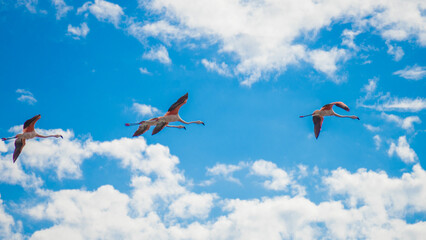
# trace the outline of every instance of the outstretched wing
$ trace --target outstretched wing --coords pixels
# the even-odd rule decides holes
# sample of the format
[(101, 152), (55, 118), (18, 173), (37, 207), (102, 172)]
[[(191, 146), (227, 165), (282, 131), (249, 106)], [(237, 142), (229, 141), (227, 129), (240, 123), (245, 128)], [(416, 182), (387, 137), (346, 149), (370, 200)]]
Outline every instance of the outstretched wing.
[(23, 138), (18, 138), (15, 142), (15, 148), (13, 156), (13, 163), (15, 163), (15, 162), (22, 151), (22, 150), (25, 145), (26, 140)]
[(331, 103), (349, 112), (350, 110), (348, 106), (342, 102), (335, 102)]
[(167, 127), (168, 122), (159, 122), (154, 129), (152, 133), (152, 135), (154, 135), (161, 131), (166, 125)]
[(146, 124), (147, 123), (143, 123), (141, 124), (140, 124), (137, 130), (133, 135), (133, 137), (139, 136), (141, 135), (150, 129), (150, 125)]
[(323, 106), (320, 110), (331, 110), (334, 105), (335, 105), (347, 111), (349, 111), (349, 107), (342, 102), (332, 102), (334, 103), (327, 104)]
[(313, 116), (314, 130), (315, 136), (317, 140), (318, 137), (322, 126), (323, 120), (324, 118), (321, 116)]
[(178, 99), (168, 110), (167, 114), (169, 115), (173, 114), (177, 114), (179, 111), (180, 107), (184, 105), (187, 101), (188, 97), (188, 93), (186, 93), (186, 94)]
[(34, 126), (37, 121), (41, 118), (41, 115), (39, 114), (30, 119), (26, 121), (25, 122), (23, 128), (23, 132), (30, 132), (34, 131)]

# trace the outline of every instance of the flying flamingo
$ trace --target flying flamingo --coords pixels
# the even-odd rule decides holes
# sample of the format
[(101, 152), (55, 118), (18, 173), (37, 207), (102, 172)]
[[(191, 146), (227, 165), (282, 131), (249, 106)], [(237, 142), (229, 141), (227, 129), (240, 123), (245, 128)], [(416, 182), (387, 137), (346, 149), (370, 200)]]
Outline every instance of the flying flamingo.
[(316, 110), (311, 114), (299, 117), (301, 118), (309, 116), (313, 116), (314, 130), (316, 139), (318, 138), (322, 125), (324, 118), (324, 116), (334, 116), (342, 118), (349, 118), (361, 120), (356, 116), (346, 116), (340, 115), (334, 112), (332, 108), (335, 105), (349, 112), (350, 110), (347, 105), (346, 105), (342, 102), (332, 102), (334, 103), (327, 104), (323, 106), (320, 110)]
[(180, 122), (185, 124), (189, 124), (193, 123), (206, 125), (201, 121), (197, 121), (187, 122), (181, 119), (179, 115), (179, 110), (187, 101), (188, 97), (188, 93), (181, 97), (169, 108), (167, 113), (163, 116), (154, 118), (144, 121), (137, 123), (126, 123), (125, 126), (139, 125), (139, 127), (132, 137), (143, 135), (142, 134), (149, 130), (151, 126), (156, 126), (151, 134), (154, 135), (161, 131), (165, 127), (177, 128), (182, 129), (182, 128), (186, 130), (185, 126), (180, 125), (176, 126), (171, 126), (167, 124), (174, 122)]
[(6, 138), (2, 138), (3, 142), (4, 141), (16, 138), (15, 143), (15, 148), (13, 156), (13, 164), (16, 161), (26, 143), (26, 140), (29, 139), (36, 138), (34, 137), (45, 138), (53, 137), (60, 138), (58, 137), (64, 138), (60, 135), (50, 135), (44, 136), (39, 134), (35, 132), (34, 126), (37, 121), (41, 118), (41, 115), (39, 114), (30, 119), (26, 121), (25, 122), (23, 126), (23, 133), (17, 135), (13, 137)]

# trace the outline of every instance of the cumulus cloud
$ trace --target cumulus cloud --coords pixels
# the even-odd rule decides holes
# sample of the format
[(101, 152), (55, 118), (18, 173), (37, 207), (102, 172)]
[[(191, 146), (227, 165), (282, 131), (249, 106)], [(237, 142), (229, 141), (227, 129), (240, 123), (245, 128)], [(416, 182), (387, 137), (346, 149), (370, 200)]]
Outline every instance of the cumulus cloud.
[(88, 27), (87, 23), (83, 22), (85, 23), (80, 24), (80, 27), (73, 27), (70, 23), (68, 26), (68, 33), (72, 35), (74, 39), (80, 39), (80, 37), (81, 37), (85, 38), (89, 32), (91, 30)]
[(83, 4), (83, 6), (77, 9), (77, 13), (79, 14), (88, 11), (95, 16), (98, 20), (102, 21), (106, 21), (111, 23), (115, 25), (117, 28), (121, 21), (122, 17), (124, 14), (123, 9), (117, 4), (102, 0), (95, 0), (95, 2), (87, 2)]
[(395, 123), (400, 127), (408, 131), (413, 131), (414, 129), (414, 123), (421, 123), (421, 121), (419, 117), (417, 116), (411, 116), (404, 118), (391, 114), (382, 113), (381, 116), (386, 120), (390, 122), (394, 122)]
[(271, 179), (264, 182), (263, 184), (265, 188), (273, 190), (286, 190), (287, 187), (290, 183), (291, 179), (287, 172), (282, 169), (278, 168), (274, 163), (268, 161), (262, 160), (257, 160), (259, 161), (255, 161), (251, 167), (251, 170), (252, 174), (265, 177), (270, 177)]
[(37, 102), (37, 101), (31, 92), (27, 90), (23, 89), (18, 89), (17, 88), (16, 93), (20, 94), (20, 95), (17, 100), (23, 102), (25, 102), (31, 105), (32, 105)]
[(396, 154), (403, 162), (408, 164), (416, 162), (418, 159), (417, 155), (413, 149), (410, 146), (407, 141), (406, 136), (400, 136), (398, 140), (398, 143), (396, 144), (392, 142), (388, 151), (388, 156), (393, 156), (396, 152)]
[(5, 211), (4, 205), (2, 200), (0, 197), (0, 238), (3, 239), (11, 239), (15, 240), (24, 239), (23, 235), (19, 232), (22, 232), (22, 223), (18, 221), (19, 222), (15, 222), (14, 218)]
[(152, 116), (155, 114), (156, 114), (160, 113), (159, 109), (156, 108), (152, 106), (144, 104), (137, 103), (133, 103), (132, 108), (132, 110), (140, 116), (144, 117), (147, 116)]
[[(397, 0), (391, 1), (357, 1), (353, 0), (344, 2), (303, 0), (295, 4), (292, 2), (260, 1), (227, 1), (223, 0), (212, 2), (205, 0), (199, 1), (195, 4), (186, 0), (153, 0), (151, 1), (139, 1), (140, 6), (159, 15), (161, 19), (153, 23), (132, 23), (129, 27), (131, 34), (143, 39), (144, 35), (155, 36), (161, 39), (184, 41), (206, 39), (207, 44), (213, 44), (218, 46), (218, 54), (230, 54), (235, 57), (225, 63), (233, 68), (233, 73), (242, 78), (242, 84), (250, 85), (272, 74), (279, 74), (285, 71), (288, 66), (306, 61), (312, 63), (316, 70), (323, 72), (333, 80), (337, 81), (334, 74), (338, 69), (338, 63), (346, 60), (349, 56), (344, 49), (337, 49), (337, 46), (330, 46), (335, 51), (330, 51), (326, 54), (323, 49), (308, 49), (309, 39), (317, 37), (317, 32), (337, 22), (351, 23), (359, 28), (355, 31), (346, 29), (342, 34), (343, 39), (342, 44), (350, 49), (356, 49), (353, 39), (365, 29), (372, 28), (381, 35), (388, 45), (388, 50), (397, 60), (401, 58), (403, 54), (402, 48), (391, 45), (389, 41), (401, 41), (411, 39), (416, 39), (420, 45), (426, 45), (426, 33), (423, 27), (424, 18), (421, 0), (414, 0), (409, 2)], [(320, 58), (328, 60), (329, 65), (321, 64)]]
[(227, 64), (223, 62), (220, 64), (219, 64), (214, 61), (209, 61), (206, 59), (202, 59), (201, 63), (203, 64), (205, 68), (209, 71), (218, 73), (220, 75), (229, 77), (232, 76), (232, 75)]
[(142, 58), (154, 61), (159, 61), (160, 63), (167, 64), (171, 64), (171, 60), (168, 53), (167, 49), (162, 45), (160, 45), (160, 46), (152, 48), (151, 50), (143, 54)]
[(57, 13), (56, 12), (56, 17), (58, 20), (63, 17), (66, 16), (67, 12), (72, 10), (73, 8), (72, 6), (68, 6), (65, 2), (64, 0), (52, 0), (52, 4), (55, 6)]
[(424, 67), (415, 65), (413, 66), (408, 66), (405, 68), (401, 70), (399, 70), (393, 73), (394, 75), (398, 75), (406, 79), (413, 80), (419, 80), (423, 78), (426, 74), (426, 67)]
[(324, 73), (336, 82), (338, 82), (342, 81), (341, 79), (337, 78), (336, 74), (337, 68), (338, 70), (337, 64), (338, 62), (343, 61), (348, 58), (346, 51), (342, 49), (332, 48), (332, 49), (328, 51), (320, 50), (312, 50), (309, 54), (309, 60), (313, 65), (316, 70)]
[[(282, 193), (248, 199), (230, 198), (224, 199), (219, 194), (206, 192), (198, 193), (191, 189), (191, 180), (186, 179), (183, 171), (178, 167), (179, 158), (171, 154), (169, 148), (160, 144), (147, 144), (144, 138), (124, 138), (107, 141), (74, 138), (71, 130), (63, 131), (65, 145), (54, 147), (62, 141), (53, 142), (49, 144), (44, 139), (39, 141), (51, 147), (41, 151), (48, 160), (39, 159), (45, 168), (54, 163), (48, 159), (58, 151), (67, 155), (71, 152), (76, 152), (82, 160), (90, 158), (87, 154), (102, 156), (109, 161), (114, 160), (130, 172), (130, 189), (127, 193), (121, 192), (113, 186), (104, 184), (92, 190), (81, 189), (47, 190), (30, 201), (19, 205), (30, 221), (47, 223), (43, 229), (36, 229), (29, 237), (33, 239), (59, 239), (66, 235), (71, 239), (246, 239), (304, 239), (386, 239), (390, 238), (405, 239), (409, 238), (418, 239), (426, 234), (426, 222), (420, 220), (413, 223), (408, 222), (405, 218), (411, 214), (426, 212), (426, 171), (418, 164), (414, 165), (412, 170), (399, 177), (389, 177), (385, 172), (360, 169), (353, 173), (343, 168), (338, 168), (323, 176), (318, 183), (328, 195), (327, 199), (312, 201), (304, 195), (291, 196)], [(271, 161), (259, 160), (252, 163), (241, 162), (237, 165), (217, 164), (208, 170), (207, 174), (224, 176), (230, 178), (232, 174), (245, 168), (250, 170), (251, 176), (260, 177), (266, 189), (277, 190), (294, 187), (298, 185), (291, 175)], [(0, 200), (0, 236), (12, 240), (20, 231), (20, 226), (5, 209)], [(306, 166), (298, 165), (298, 171), (306, 177)], [(31, 160), (24, 157), (21, 164), (31, 167)], [(83, 161), (68, 161), (80, 167)], [(13, 145), (7, 144), (8, 152), (12, 151)], [(10, 157), (11, 153), (2, 154), (2, 157)], [(213, 208), (217, 209), (213, 217), (211, 213)], [(37, 156), (42, 154), (30, 149)], [(56, 156), (58, 162), (65, 161)], [(34, 169), (24, 168), (33, 173)], [(55, 166), (51, 168), (59, 170), (59, 167)], [(398, 144), (397, 148), (405, 144)]]

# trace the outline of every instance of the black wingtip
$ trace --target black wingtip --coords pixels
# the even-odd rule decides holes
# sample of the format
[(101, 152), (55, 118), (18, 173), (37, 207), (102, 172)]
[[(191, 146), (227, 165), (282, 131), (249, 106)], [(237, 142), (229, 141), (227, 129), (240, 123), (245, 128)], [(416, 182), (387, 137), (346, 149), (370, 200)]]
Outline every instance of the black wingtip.
[(361, 118), (357, 117), (358, 120), (361, 120), (359, 119)]
[(184, 130), (186, 130), (186, 127), (183, 127)]

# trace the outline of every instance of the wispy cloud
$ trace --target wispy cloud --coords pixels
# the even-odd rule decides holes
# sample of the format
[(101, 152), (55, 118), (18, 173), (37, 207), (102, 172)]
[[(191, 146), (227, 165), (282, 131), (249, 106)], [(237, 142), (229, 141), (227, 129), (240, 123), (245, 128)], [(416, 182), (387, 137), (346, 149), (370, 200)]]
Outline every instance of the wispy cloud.
[(57, 11), (56, 16), (57, 19), (59, 19), (65, 16), (66, 16), (67, 13), (73, 9), (73, 7), (66, 4), (64, 0), (52, 0), (52, 5), (53, 3)]
[(232, 76), (232, 75), (227, 64), (223, 62), (220, 64), (219, 64), (214, 61), (209, 61), (206, 59), (202, 59), (201, 63), (202, 63), (207, 70), (210, 71), (218, 73), (220, 75), (229, 77)]
[(150, 75), (152, 74), (147, 70), (147, 68), (140, 67), (139, 70), (141, 74)]
[(133, 103), (132, 108), (132, 110), (138, 114), (139, 115), (143, 117), (148, 116), (152, 116), (160, 112), (159, 109), (156, 108), (152, 106), (144, 104), (137, 103)]
[(426, 67), (424, 67), (415, 65), (413, 66), (408, 66), (405, 68), (401, 70), (399, 70), (393, 73), (394, 75), (398, 75), (406, 79), (413, 80), (419, 80), (423, 78), (426, 74)]
[(160, 46), (152, 48), (151, 50), (143, 54), (142, 58), (154, 61), (158, 61), (164, 64), (171, 64), (171, 60), (168, 53), (167, 49), (162, 45), (160, 45)]
[(406, 136), (402, 136), (398, 138), (398, 143), (396, 144), (392, 142), (388, 151), (388, 156), (392, 156), (396, 153), (397, 156), (405, 163), (412, 163), (416, 162), (418, 158), (416, 153), (415, 152), (410, 146), (407, 141)]
[(397, 46), (393, 46), (393, 45), (387, 42), (387, 44), (386, 42), (388, 48), (387, 53), (393, 56), (395, 61), (397, 61), (401, 60), (404, 55), (404, 52), (401, 47)]
[(373, 126), (369, 124), (363, 124), (364, 127), (368, 130), (372, 132), (375, 132), (380, 131), (380, 127)]
[(216, 165), (211, 168), (207, 168), (207, 173), (208, 175), (217, 176), (223, 177), (225, 180), (241, 184), (239, 180), (233, 177), (233, 173), (247, 167), (247, 163), (241, 161), (238, 165), (217, 163)]
[(20, 94), (20, 95), (17, 100), (23, 102), (27, 103), (31, 105), (32, 105), (37, 102), (37, 101), (31, 92), (27, 90), (23, 89), (18, 89), (17, 88), (16, 93)]
[(123, 9), (117, 4), (102, 0), (95, 0), (95, 2), (87, 2), (83, 4), (83, 6), (77, 9), (77, 14), (80, 14), (85, 12), (88, 11), (95, 16), (98, 20), (105, 21), (113, 23), (117, 28), (119, 26), (118, 25), (121, 21), (121, 19), (124, 14)]
[(70, 23), (68, 26), (68, 33), (72, 35), (74, 39), (80, 39), (80, 37), (81, 37), (85, 38), (89, 32), (90, 30), (85, 22), (81, 24), (80, 27), (73, 27)]
[(375, 135), (373, 138), (376, 148), (376, 150), (379, 150), (380, 149), (382, 140), (380, 136), (379, 135)]
[[(372, 109), (379, 111), (388, 111), (411, 112), (418, 112), (426, 109), (426, 99), (421, 97), (413, 98), (402, 97), (404, 98), (392, 97), (389, 92), (385, 94), (381, 93), (383, 92), (376, 93), (377, 84), (378, 78), (369, 79), (369, 83), (365, 85), (361, 90), (366, 93), (366, 95), (357, 99), (357, 105), (361, 107)], [(368, 102), (374, 102), (369, 104)]]
[(400, 127), (408, 131), (413, 131), (414, 129), (414, 123), (421, 123), (421, 121), (419, 117), (417, 116), (411, 116), (404, 118), (402, 118), (393, 114), (389, 114), (383, 113), (380, 115), (386, 120), (390, 122), (394, 122), (395, 123)]

